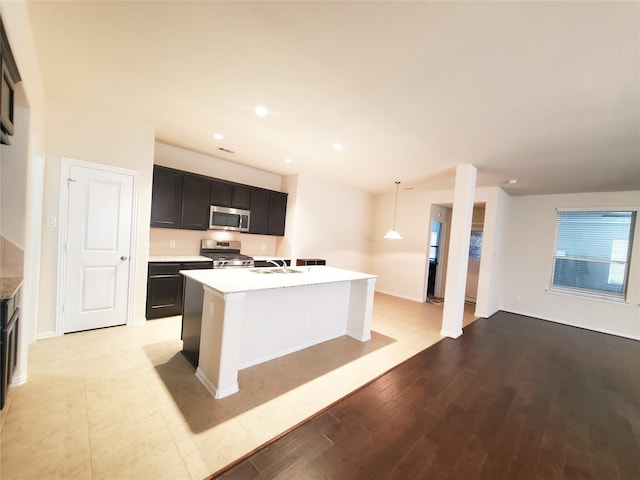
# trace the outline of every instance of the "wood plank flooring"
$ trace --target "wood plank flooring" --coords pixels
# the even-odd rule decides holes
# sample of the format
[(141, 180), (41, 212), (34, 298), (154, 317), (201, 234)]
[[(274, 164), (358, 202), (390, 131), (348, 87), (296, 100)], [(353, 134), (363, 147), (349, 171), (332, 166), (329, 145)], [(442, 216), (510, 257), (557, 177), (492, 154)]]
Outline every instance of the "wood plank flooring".
[(464, 334), (457, 340), (446, 339), (420, 353), (243, 460), (228, 470), (210, 478), (229, 480), (297, 479), (308, 480), (513, 479), (573, 479), (634, 480), (640, 478), (640, 342), (502, 312), (487, 319), (481, 319), (464, 329)]

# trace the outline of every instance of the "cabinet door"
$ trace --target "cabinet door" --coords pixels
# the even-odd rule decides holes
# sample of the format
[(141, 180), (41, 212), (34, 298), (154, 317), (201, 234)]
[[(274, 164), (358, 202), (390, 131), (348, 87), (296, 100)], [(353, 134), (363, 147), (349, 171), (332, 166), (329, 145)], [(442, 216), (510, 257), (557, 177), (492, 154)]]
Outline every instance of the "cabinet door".
[(232, 191), (232, 197), (231, 206), (234, 208), (249, 210), (251, 206), (251, 188), (245, 186), (239, 185), (234, 185)]
[(250, 233), (262, 234), (266, 234), (268, 230), (269, 220), (270, 198), (270, 191), (256, 188), (251, 191), (250, 213), (251, 211), (250, 224)]
[(182, 289), (183, 281), (182, 276), (178, 273), (180, 269), (180, 264), (174, 263), (167, 263), (151, 264), (150, 262), (147, 289), (147, 296), (146, 315), (147, 319), (159, 318), (168, 316), (179, 315), (182, 310)]
[(179, 228), (181, 219), (182, 203), (183, 175), (177, 171), (155, 165), (153, 175), (152, 196), (151, 219), (150, 225), (154, 227), (175, 228)]
[(201, 230), (207, 230), (209, 223), (208, 219), (209, 213), (209, 206), (211, 183), (207, 178), (193, 175), (184, 175), (183, 185), (182, 208), (180, 227), (184, 229)]
[(278, 192), (270, 192), (270, 199), (269, 220), (267, 234), (274, 235), (283, 236), (285, 231), (286, 210), (287, 194)]
[(220, 206), (231, 207), (232, 201), (232, 194), (233, 188), (232, 184), (223, 181), (217, 180), (212, 180), (211, 187), (210, 205)]

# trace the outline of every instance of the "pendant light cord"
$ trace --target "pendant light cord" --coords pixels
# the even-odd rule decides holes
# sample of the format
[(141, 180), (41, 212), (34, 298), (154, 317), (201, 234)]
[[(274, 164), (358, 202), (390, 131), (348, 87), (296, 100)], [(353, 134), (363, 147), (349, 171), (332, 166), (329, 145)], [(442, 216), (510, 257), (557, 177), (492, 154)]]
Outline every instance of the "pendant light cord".
[(399, 184), (402, 182), (397, 181), (395, 182), (396, 186), (396, 190), (395, 201), (394, 211), (393, 228), (394, 232), (396, 229), (396, 220), (397, 210), (398, 194), (398, 190)]

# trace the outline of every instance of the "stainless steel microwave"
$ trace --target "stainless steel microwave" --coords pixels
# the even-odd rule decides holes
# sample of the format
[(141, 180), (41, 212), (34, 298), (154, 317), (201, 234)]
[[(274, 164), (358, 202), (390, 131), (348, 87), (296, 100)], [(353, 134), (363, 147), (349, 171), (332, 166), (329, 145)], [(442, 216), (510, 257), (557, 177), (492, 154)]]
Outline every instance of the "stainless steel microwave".
[(234, 231), (247, 232), (249, 231), (250, 221), (250, 211), (240, 209), (217, 206), (210, 206), (209, 229)]

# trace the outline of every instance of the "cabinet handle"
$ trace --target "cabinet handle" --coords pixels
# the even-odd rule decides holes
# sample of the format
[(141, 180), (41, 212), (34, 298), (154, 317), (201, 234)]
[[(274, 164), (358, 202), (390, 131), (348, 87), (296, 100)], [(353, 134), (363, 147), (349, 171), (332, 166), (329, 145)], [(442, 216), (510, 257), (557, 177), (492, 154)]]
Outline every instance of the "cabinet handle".
[(129, 258), (126, 256), (122, 256), (119, 258), (123, 261), (125, 261)]

